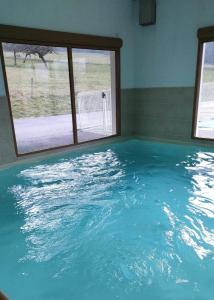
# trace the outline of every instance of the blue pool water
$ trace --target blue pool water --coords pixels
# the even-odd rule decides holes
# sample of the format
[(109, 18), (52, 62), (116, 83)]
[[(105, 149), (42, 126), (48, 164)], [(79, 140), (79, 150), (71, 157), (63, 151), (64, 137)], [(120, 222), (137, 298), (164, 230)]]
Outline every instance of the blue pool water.
[(20, 165), (0, 172), (0, 288), (13, 300), (111, 300), (115, 299), (132, 300), (178, 299), (187, 300), (211, 300), (214, 296), (214, 149), (147, 142), (132, 140), (55, 157), (35, 163)]

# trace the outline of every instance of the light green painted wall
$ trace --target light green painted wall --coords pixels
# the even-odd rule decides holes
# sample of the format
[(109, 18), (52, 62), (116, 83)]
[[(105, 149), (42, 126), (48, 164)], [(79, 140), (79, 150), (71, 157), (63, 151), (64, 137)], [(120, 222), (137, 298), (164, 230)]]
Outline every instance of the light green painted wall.
[(197, 30), (201, 27), (214, 25), (214, 0), (157, 0), (157, 21), (156, 25), (145, 27), (137, 26), (137, 0), (135, 3), (136, 18), (135, 19), (136, 26), (135, 61), (135, 76), (134, 81), (135, 87), (141, 88), (158, 87), (190, 87), (194, 86), (196, 64), (197, 46)]
[(133, 130), (135, 134), (150, 138), (166, 140), (173, 140), (185, 142), (206, 144), (213, 145), (213, 142), (197, 141), (191, 139), (195, 78), (197, 54), (197, 28), (214, 25), (214, 0), (157, 0), (157, 20), (156, 25), (145, 27), (138, 26), (138, 1), (134, 1), (135, 9), (135, 50), (134, 83), (135, 91), (133, 88), (133, 105), (135, 105)]

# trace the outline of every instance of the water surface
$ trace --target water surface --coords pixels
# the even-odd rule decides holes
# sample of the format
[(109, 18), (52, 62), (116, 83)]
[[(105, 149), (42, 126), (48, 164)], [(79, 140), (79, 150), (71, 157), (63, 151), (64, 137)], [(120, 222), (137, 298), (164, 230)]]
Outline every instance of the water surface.
[(131, 141), (85, 150), (48, 159), (40, 162), (20, 165), (0, 172), (0, 289), (4, 290), (12, 300), (83, 300), (87, 299), (100, 300), (113, 300), (168, 299), (213, 300), (214, 287), (214, 149), (146, 142), (131, 139)]

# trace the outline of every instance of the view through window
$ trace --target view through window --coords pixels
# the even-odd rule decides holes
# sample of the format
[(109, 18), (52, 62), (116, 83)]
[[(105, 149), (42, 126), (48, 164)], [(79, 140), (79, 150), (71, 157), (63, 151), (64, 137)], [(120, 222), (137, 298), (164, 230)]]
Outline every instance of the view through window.
[(73, 142), (72, 117), (71, 111), (70, 88), (68, 66), (67, 48), (45, 46), (22, 44), (3, 43), (3, 49), (7, 79), (15, 133), (18, 153), (21, 154), (72, 144)]
[(196, 137), (201, 138), (214, 139), (214, 42), (203, 43), (202, 57), (201, 64), (200, 85), (198, 88), (199, 90), (198, 97), (196, 122), (195, 135)]
[(87, 49), (79, 49), (68, 47), (58, 47), (46, 45), (39, 45), (12, 43), (3, 42), (2, 44), (4, 63), (13, 123), (16, 145), (18, 154), (24, 154), (83, 142), (98, 139), (117, 134), (116, 121), (116, 62), (115, 51)]
[(73, 59), (74, 81), (76, 105), (77, 119), (78, 141), (81, 142), (100, 138), (116, 134), (116, 112), (115, 77), (115, 53), (111, 51), (78, 49), (73, 49), (72, 51)]

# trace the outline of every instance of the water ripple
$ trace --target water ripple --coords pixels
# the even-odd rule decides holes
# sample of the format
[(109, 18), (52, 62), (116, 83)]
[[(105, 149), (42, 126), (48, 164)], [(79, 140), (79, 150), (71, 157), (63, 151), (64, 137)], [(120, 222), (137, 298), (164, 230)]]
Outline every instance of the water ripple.
[[(19, 221), (21, 234), (24, 239), (24, 245), (18, 256), (18, 268), (23, 268), (23, 274), (32, 274), (32, 265), (39, 283), (41, 271), (44, 276), (43, 281), (52, 283), (52, 289), (59, 284), (61, 290), (70, 289), (74, 295), (81, 293), (83, 300), (90, 294), (91, 299), (134, 299), (195, 299), (203, 294), (208, 300), (213, 292), (208, 288), (213, 280), (214, 244), (214, 167), (214, 153), (177, 146), (156, 145), (133, 141), (125, 143), (100, 151), (62, 158), (23, 168), (15, 176), (14, 183), (9, 185), (8, 190), (15, 204), (16, 217)], [(32, 284), (31, 277), (26, 275), (27, 280)]]

